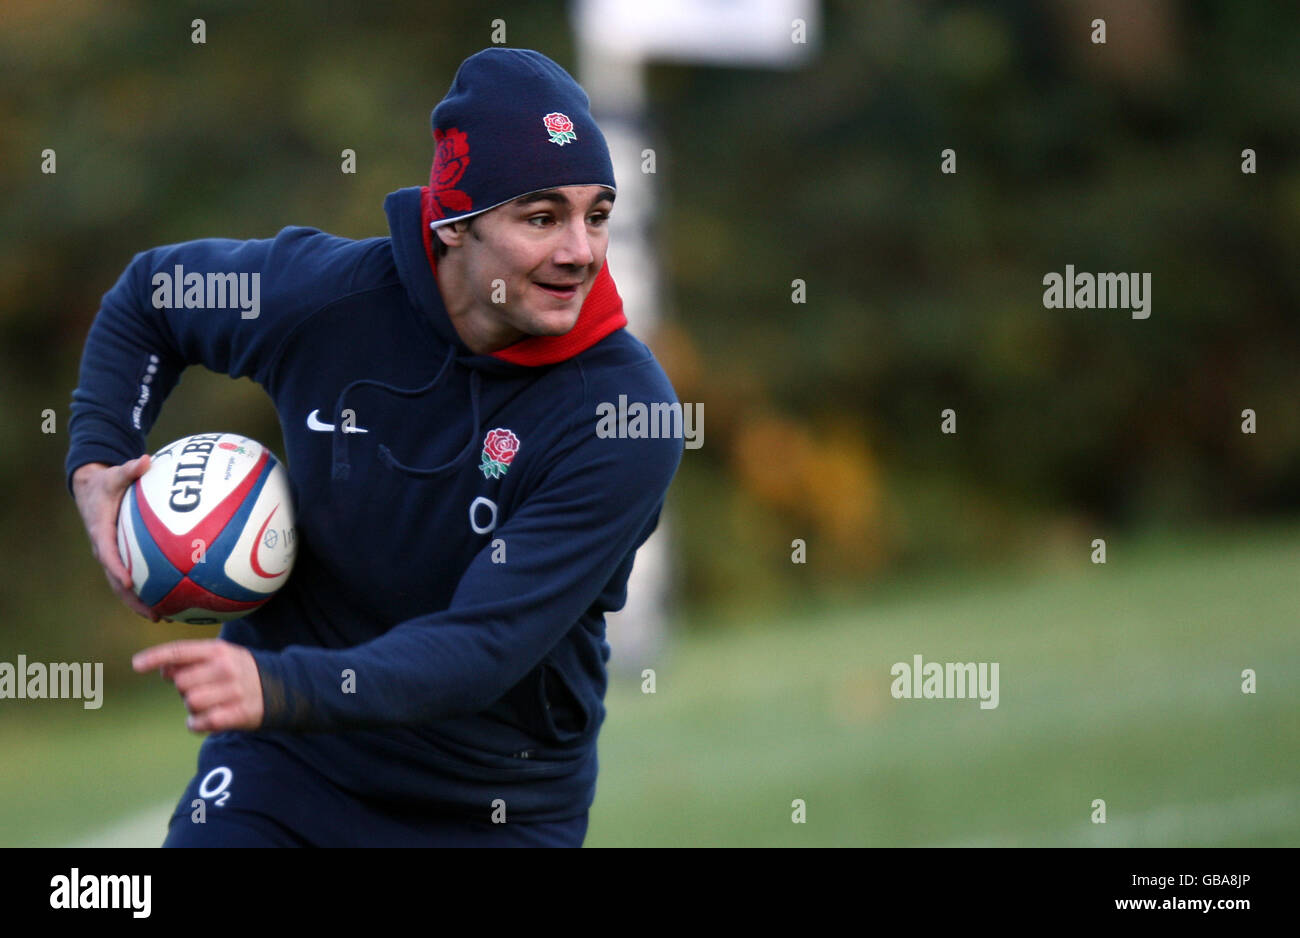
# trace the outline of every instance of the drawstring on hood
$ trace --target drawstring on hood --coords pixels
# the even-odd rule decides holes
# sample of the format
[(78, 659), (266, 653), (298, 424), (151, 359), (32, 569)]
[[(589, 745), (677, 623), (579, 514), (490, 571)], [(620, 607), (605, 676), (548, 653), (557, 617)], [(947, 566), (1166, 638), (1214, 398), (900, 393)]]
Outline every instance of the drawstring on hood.
[[(481, 374), (476, 370), (470, 372), (470, 389), (473, 430), (467, 444), (456, 457), (441, 466), (425, 469), (420, 469), (408, 466), (396, 460), (387, 446), (379, 445), (378, 452), (380, 460), (388, 466), (411, 476), (424, 479), (432, 478), (457, 466), (476, 455), (482, 446), (479, 437), (482, 430), (480, 420), (480, 396)], [(428, 387), (408, 392), (394, 392), (410, 396), (421, 393), (430, 388), (432, 384)]]
[[(431, 381), (419, 388), (405, 389), (374, 379), (361, 379), (351, 382), (341, 391), (335, 404), (333, 420), (336, 431), (333, 436), (332, 445), (333, 462), (332, 475), (333, 479), (346, 480), (350, 474), (350, 451), (347, 440), (348, 433), (342, 421), (345, 399), (348, 392), (358, 387), (370, 385), (402, 397), (414, 397), (428, 392), (438, 384), (455, 358), (455, 348), (451, 347), (441, 366)], [(380, 460), (391, 467), (422, 477), (431, 477), (451, 467), (466, 456), (463, 450), (455, 459), (441, 467), (431, 470), (419, 470), (408, 467), (394, 459), (388, 447), (380, 443), (378, 450)], [(474, 433), (468, 446), (470, 453), (478, 431), (478, 375), (475, 371), (471, 377), (471, 398), (474, 422)]]

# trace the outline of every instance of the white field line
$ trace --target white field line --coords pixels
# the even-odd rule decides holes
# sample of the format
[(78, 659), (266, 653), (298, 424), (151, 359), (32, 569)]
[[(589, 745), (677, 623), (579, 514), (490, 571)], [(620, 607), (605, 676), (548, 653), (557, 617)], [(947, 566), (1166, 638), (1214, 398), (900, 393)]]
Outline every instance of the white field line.
[(1080, 821), (1068, 827), (1020, 834), (999, 832), (940, 845), (952, 847), (1048, 846), (1055, 847), (1142, 847), (1219, 845), (1231, 840), (1244, 846), (1249, 837), (1282, 826), (1295, 827), (1300, 811), (1300, 790), (1285, 789), (1255, 793), (1217, 803), (1163, 805), (1137, 814), (1125, 814), (1120, 804), (1107, 800), (1107, 823), (1092, 823), (1090, 803), (1079, 806)]
[[(1028, 845), (1071, 847), (1133, 847), (1218, 845), (1231, 838), (1244, 838), (1282, 826), (1295, 827), (1300, 810), (1300, 791), (1289, 789), (1257, 793), (1224, 802), (1164, 805), (1135, 815), (1123, 815), (1114, 803), (1108, 802), (1108, 822), (1094, 825), (1088, 818), (1092, 811), (1087, 804), (1080, 809), (1083, 820), (1067, 829), (1019, 833), (1000, 832), (940, 845), (951, 847), (990, 847)], [(156, 847), (165, 839), (167, 824), (176, 805), (172, 801), (144, 809), (64, 846), (83, 848)]]
[(166, 836), (168, 823), (176, 805), (175, 800), (154, 805), (126, 816), (104, 827), (63, 846), (85, 848), (160, 847)]

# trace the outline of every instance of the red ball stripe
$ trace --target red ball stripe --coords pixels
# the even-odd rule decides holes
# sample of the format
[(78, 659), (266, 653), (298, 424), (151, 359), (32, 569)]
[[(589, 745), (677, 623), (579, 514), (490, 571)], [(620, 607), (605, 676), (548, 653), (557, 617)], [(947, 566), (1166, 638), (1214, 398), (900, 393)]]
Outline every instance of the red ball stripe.
[(267, 600), (247, 601), (235, 601), (215, 594), (197, 585), (187, 577), (183, 577), (165, 597), (151, 608), (161, 617), (171, 617), (188, 609), (201, 609), (225, 613), (250, 611), (263, 604)]
[(195, 566), (193, 541), (201, 540), (204, 551), (213, 544), (257, 483), (270, 457), (269, 451), (264, 448), (256, 464), (235, 489), (189, 531), (181, 534), (173, 534), (159, 518), (143, 495), (140, 479), (135, 482), (137, 501), (147, 532), (167, 560), (182, 574), (186, 574)]

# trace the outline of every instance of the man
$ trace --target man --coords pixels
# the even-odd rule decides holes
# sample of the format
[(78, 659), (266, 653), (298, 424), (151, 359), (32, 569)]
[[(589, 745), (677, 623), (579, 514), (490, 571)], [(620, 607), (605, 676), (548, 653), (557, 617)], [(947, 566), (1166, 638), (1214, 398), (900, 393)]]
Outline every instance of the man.
[[(606, 439), (595, 433), (597, 405), (618, 400), (674, 405), (674, 391), (648, 349), (627, 332), (620, 300), (604, 263), (615, 187), (609, 153), (581, 88), (553, 61), (528, 49), (490, 48), (464, 61), (432, 120), (437, 148), (429, 187), (394, 191), (384, 203), (392, 237), (350, 241), (305, 228), (287, 228), (268, 241), (210, 239), (158, 248), (137, 255), (105, 300), (88, 337), (73, 406), (67, 474), (95, 551), (119, 597), (145, 616), (116, 550), (115, 517), (124, 490), (148, 468), (144, 436), (185, 366), (195, 364), (258, 381), (270, 394), (280, 416), (297, 508), (300, 548), (291, 580), (264, 608), (224, 626), (220, 639), (171, 642), (137, 654), (136, 671), (160, 670), (184, 697), (191, 730), (207, 733), (194, 778), (176, 807), (165, 845), (581, 845), (594, 795), (608, 656), (603, 614), (622, 607), (635, 552), (653, 530), (683, 449), (681, 439)], [(261, 311), (170, 309), (151, 292), (154, 275), (259, 274)]]

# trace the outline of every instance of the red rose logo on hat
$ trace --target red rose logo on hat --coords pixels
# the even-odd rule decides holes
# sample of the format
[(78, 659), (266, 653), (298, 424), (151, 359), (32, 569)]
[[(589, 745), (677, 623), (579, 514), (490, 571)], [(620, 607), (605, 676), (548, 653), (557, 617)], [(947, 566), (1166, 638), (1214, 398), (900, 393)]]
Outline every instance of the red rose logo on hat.
[(543, 116), (543, 122), (550, 135), (550, 141), (562, 146), (577, 139), (573, 123), (565, 114), (553, 112)]
[(466, 134), (455, 128), (450, 128), (444, 132), (440, 128), (433, 131), (436, 149), (430, 182), (433, 198), (433, 208), (436, 218), (443, 218), (449, 213), (465, 212), (472, 210), (472, 201), (468, 194), (454, 187), (463, 176), (469, 164), (469, 147)]
[(498, 478), (505, 474), (518, 451), (520, 442), (513, 432), (507, 429), (497, 428), (488, 432), (485, 438), (480, 468), (486, 478)]

